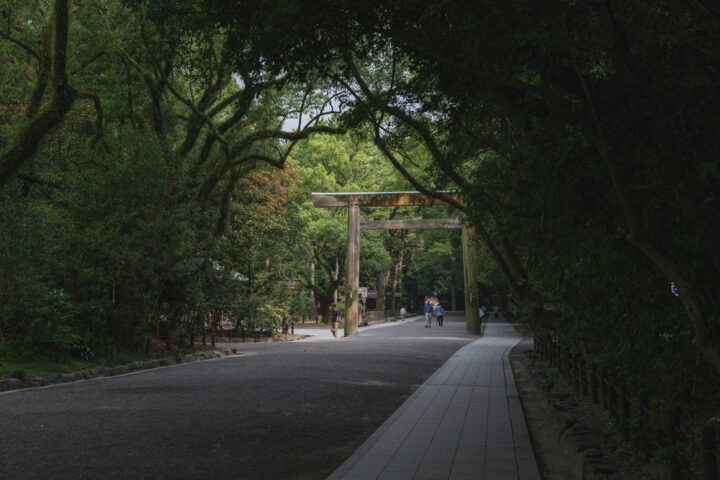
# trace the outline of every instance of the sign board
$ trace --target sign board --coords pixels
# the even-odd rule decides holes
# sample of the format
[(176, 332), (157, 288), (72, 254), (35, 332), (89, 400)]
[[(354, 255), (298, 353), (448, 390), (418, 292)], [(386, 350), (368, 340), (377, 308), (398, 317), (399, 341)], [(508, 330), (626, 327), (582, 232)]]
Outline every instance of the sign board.
[(359, 291), (361, 298), (366, 299), (368, 296), (368, 287), (361, 287), (360, 286)]

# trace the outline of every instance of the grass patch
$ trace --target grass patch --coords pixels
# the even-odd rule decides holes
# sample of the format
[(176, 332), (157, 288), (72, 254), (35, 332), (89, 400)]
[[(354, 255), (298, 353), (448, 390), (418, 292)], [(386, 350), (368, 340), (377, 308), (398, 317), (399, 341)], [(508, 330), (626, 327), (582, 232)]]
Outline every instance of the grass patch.
[(150, 358), (142, 353), (127, 351), (121, 351), (111, 356), (103, 357), (92, 360), (77, 359), (69, 356), (61, 357), (51, 357), (24, 351), (6, 344), (0, 346), (0, 378), (11, 377), (25, 380), (34, 377), (62, 373), (67, 373), (99, 366), (112, 366), (125, 364)]

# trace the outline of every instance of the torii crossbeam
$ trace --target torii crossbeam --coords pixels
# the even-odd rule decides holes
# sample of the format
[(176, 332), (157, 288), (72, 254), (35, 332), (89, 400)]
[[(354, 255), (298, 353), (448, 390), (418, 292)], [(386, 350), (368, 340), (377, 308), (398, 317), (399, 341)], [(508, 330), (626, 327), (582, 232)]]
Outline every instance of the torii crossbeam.
[[(466, 324), (468, 332), (481, 333), (478, 311), (477, 283), (475, 265), (475, 241), (471, 227), (466, 227), (459, 219), (383, 220), (360, 222), (360, 206), (376, 207), (446, 205), (446, 201), (415, 191), (406, 191), (402, 192), (355, 192), (333, 193), (311, 193), (313, 205), (320, 208), (348, 208), (348, 235), (346, 257), (346, 284), (349, 297), (346, 301), (345, 318), (345, 336), (351, 335), (357, 332), (360, 316), (359, 295), (360, 229), (421, 229), (425, 228), (462, 229), (463, 256), (465, 288)], [(454, 192), (441, 192), (446, 196), (461, 199), (461, 195)]]

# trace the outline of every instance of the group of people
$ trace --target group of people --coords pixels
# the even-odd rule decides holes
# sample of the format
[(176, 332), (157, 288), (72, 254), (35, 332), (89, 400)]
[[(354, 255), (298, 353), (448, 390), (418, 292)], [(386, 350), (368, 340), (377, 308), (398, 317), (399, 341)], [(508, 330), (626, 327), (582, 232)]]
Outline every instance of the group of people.
[(431, 328), (432, 324), (432, 320), (433, 316), (435, 317), (437, 326), (443, 327), (444, 313), (444, 309), (441, 304), (442, 303), (433, 304), (430, 300), (426, 298), (424, 306), (425, 322), (425, 328)]
[[(483, 304), (478, 310), (479, 317), (480, 321), (486, 320), (485, 317), (487, 314), (487, 309)], [(498, 321), (499, 317), (499, 309), (496, 305), (493, 309), (492, 314), (495, 321)]]
[[(435, 304), (428, 298), (426, 298), (423, 309), (425, 317), (425, 328), (431, 328), (433, 316), (435, 318), (437, 326), (442, 327), (443, 323), (445, 310), (440, 302)], [(331, 332), (336, 339), (338, 336), (340, 317), (340, 313), (335, 304), (333, 305), (331, 311)], [(482, 323), (487, 313), (486, 306), (479, 307), (479, 317)], [(403, 306), (400, 310), (401, 318), (404, 319), (407, 314), (407, 309)], [(493, 312), (494, 318), (497, 322), (499, 315), (499, 310), (496, 306)]]

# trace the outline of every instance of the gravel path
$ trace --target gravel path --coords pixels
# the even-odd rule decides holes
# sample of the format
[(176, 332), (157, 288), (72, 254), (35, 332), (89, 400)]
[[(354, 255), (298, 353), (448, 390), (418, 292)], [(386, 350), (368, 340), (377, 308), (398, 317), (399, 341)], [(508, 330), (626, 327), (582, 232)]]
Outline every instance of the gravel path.
[(427, 329), (418, 321), (367, 330), (352, 338), (330, 341), (240, 344), (241, 356), (175, 366), (123, 376), (0, 394), (0, 478), (17, 479), (194, 479), (198, 478), (287, 479), (318, 479), (327, 477), (430, 375), (459, 348), (476, 338), (465, 333), (464, 318), (449, 314), (444, 327)]

